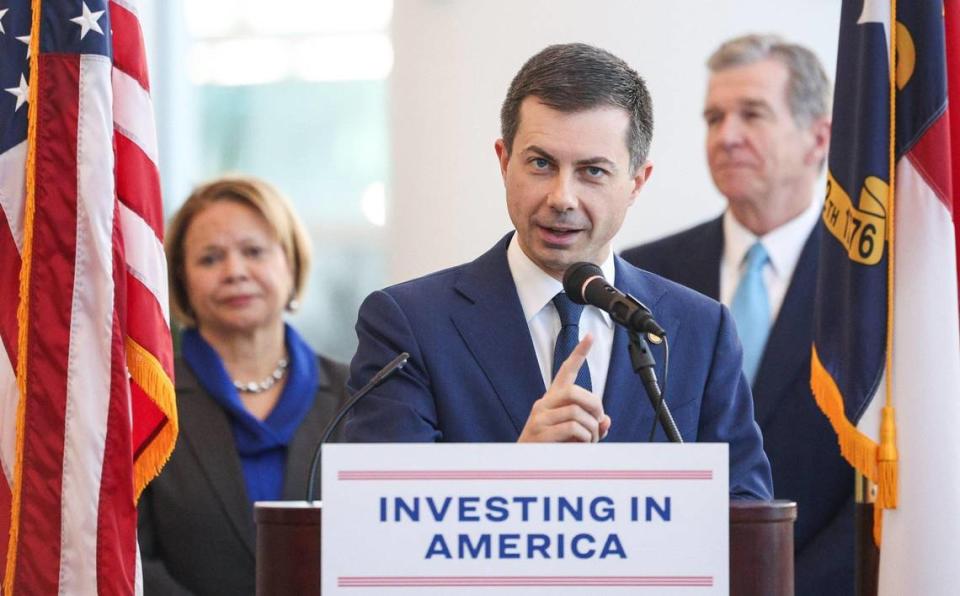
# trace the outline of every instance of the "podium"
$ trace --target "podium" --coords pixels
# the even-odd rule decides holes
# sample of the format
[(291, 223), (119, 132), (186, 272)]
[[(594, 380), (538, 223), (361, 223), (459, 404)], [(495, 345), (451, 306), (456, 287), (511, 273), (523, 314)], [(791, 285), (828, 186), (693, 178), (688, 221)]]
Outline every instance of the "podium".
[(782, 500), (776, 500), (771, 502), (757, 501), (732, 501), (730, 505), (730, 594), (738, 596), (770, 595), (789, 596), (794, 595), (794, 571), (793, 526), (797, 516), (796, 502)]
[[(733, 501), (730, 506), (730, 594), (738, 596), (791, 596), (794, 592), (793, 525), (797, 515), (796, 504), (789, 501)], [(319, 595), (321, 582), (320, 570), (321, 544), (321, 508), (319, 503), (297, 502), (257, 503), (255, 514), (257, 533), (256, 572), (257, 596)]]

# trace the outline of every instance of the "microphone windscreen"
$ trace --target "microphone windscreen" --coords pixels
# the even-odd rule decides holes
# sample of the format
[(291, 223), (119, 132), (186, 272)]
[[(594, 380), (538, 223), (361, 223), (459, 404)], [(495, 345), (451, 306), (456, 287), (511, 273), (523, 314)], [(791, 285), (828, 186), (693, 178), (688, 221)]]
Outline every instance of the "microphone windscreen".
[(584, 284), (590, 279), (598, 276), (602, 278), (603, 273), (600, 267), (592, 263), (586, 262), (580, 262), (569, 266), (565, 272), (563, 279), (563, 284), (564, 290), (568, 297), (574, 302), (578, 304), (587, 304), (583, 294)]

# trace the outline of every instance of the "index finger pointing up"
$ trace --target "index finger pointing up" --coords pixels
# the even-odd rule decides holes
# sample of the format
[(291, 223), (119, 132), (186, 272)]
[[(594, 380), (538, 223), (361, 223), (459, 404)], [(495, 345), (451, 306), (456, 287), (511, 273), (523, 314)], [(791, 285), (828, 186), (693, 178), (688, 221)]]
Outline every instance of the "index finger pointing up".
[(553, 381), (553, 385), (574, 385), (579, 371), (585, 361), (594, 341), (592, 335), (588, 333), (583, 337), (558, 370)]

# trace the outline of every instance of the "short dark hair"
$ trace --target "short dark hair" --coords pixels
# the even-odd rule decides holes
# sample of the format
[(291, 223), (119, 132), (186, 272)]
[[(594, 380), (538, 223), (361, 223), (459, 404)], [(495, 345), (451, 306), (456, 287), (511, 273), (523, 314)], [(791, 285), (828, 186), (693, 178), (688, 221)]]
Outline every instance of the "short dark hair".
[(564, 112), (576, 112), (602, 106), (612, 106), (624, 109), (631, 116), (626, 141), (630, 156), (631, 167), (634, 172), (647, 159), (653, 132), (652, 101), (643, 79), (620, 58), (602, 49), (582, 43), (550, 45), (529, 59), (515, 76), (512, 81), (501, 109), (501, 133), (506, 150), (509, 155), (520, 121), (520, 106), (525, 98), (532, 96), (550, 108)]

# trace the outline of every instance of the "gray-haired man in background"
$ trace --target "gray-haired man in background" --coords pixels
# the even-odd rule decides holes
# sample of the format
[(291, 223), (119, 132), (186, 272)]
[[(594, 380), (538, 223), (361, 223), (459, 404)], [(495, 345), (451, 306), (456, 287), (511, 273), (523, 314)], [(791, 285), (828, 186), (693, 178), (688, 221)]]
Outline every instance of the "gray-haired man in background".
[(683, 284), (726, 304), (732, 311), (744, 349), (744, 371), (752, 386), (756, 417), (772, 467), (775, 497), (797, 501), (799, 516), (795, 527), (796, 589), (797, 595), (850, 594), (853, 590), (853, 471), (840, 454), (836, 435), (815, 402), (809, 387), (814, 297), (819, 240), (820, 176), (827, 153), (830, 133), (830, 82), (815, 55), (808, 49), (771, 35), (748, 35), (724, 42), (708, 60), (710, 75), (703, 114), (706, 124), (706, 153), (714, 184), (727, 201), (727, 209), (720, 217), (658, 241), (624, 251), (622, 256), (633, 264)]

